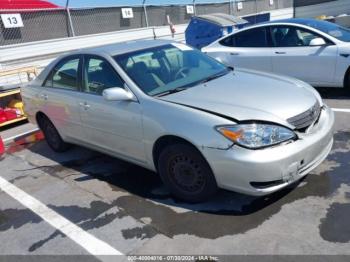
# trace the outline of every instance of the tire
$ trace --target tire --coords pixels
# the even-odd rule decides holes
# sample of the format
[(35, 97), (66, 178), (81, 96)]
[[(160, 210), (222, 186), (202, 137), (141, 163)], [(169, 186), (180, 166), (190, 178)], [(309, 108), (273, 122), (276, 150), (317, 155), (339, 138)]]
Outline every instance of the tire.
[(70, 144), (65, 143), (59, 134), (57, 130), (53, 124), (46, 116), (43, 116), (38, 119), (38, 124), (40, 128), (43, 132), (47, 143), (52, 150), (56, 152), (64, 152), (68, 150), (71, 146)]
[(208, 163), (198, 151), (192, 146), (184, 144), (174, 144), (176, 145), (171, 145), (165, 148), (161, 153), (158, 160), (158, 171), (163, 182), (168, 188), (172, 194), (175, 197), (186, 202), (194, 203), (203, 202), (215, 194), (217, 190), (217, 186), (215, 178)]
[(350, 71), (349, 69), (346, 73), (344, 83), (344, 87), (348, 94), (350, 93)]

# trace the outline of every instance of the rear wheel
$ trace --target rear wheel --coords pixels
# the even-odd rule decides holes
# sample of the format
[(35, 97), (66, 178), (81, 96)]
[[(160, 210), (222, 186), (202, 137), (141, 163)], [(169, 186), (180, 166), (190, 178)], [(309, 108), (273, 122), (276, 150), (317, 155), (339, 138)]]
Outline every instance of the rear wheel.
[(56, 152), (63, 152), (67, 151), (70, 147), (70, 144), (65, 143), (59, 134), (57, 130), (51, 121), (45, 116), (41, 116), (38, 120), (38, 124), (41, 129), (43, 132), (46, 140), (51, 149), (55, 151)]
[(349, 95), (350, 95), (350, 68), (349, 68), (346, 73), (344, 80), (344, 87)]
[(175, 197), (184, 201), (193, 203), (205, 201), (211, 196), (215, 194), (217, 190), (217, 185), (213, 174), (209, 165), (200, 153), (192, 146), (184, 144), (177, 144), (175, 145), (171, 145), (167, 147), (161, 152), (158, 163), (158, 169), (161, 177), (164, 183)]

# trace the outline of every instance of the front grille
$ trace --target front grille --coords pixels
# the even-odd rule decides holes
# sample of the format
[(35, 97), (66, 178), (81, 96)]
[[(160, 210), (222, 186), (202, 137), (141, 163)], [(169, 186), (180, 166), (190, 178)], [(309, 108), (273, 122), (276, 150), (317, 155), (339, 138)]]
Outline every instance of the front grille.
[(287, 119), (288, 123), (294, 126), (298, 130), (306, 129), (308, 127), (318, 119), (321, 111), (321, 108), (319, 102), (317, 101), (314, 106), (311, 107), (311, 108), (304, 112), (291, 118)]

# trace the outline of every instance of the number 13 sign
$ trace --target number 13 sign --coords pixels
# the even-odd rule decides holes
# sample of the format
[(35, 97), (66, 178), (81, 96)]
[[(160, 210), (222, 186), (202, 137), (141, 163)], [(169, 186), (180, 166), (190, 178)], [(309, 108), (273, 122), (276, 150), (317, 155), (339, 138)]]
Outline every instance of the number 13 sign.
[(131, 8), (123, 8), (121, 9), (122, 13), (122, 18), (132, 18), (134, 17), (133, 13), (133, 9)]
[(23, 22), (21, 16), (21, 14), (1, 14), (1, 18), (5, 28), (10, 28), (23, 27)]

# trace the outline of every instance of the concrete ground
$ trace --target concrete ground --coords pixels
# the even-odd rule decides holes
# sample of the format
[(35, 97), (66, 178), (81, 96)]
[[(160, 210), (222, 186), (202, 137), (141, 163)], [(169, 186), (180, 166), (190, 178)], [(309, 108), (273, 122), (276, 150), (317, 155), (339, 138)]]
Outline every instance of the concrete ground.
[[(21, 190), (43, 203), (47, 209), (56, 212), (58, 219), (66, 219), (93, 237), (93, 243), (106, 244), (113, 250), (129, 255), (146, 254), (157, 255), (161, 254), (254, 255), (350, 255), (350, 112), (336, 112), (336, 129), (334, 146), (328, 158), (315, 170), (295, 186), (265, 197), (258, 198), (225, 191), (221, 191), (216, 197), (207, 203), (191, 205), (175, 201), (171, 198), (158, 177), (151, 172), (136, 166), (105, 155), (82, 148), (76, 147), (64, 154), (58, 154), (51, 151), (44, 141), (37, 142), (23, 146), (12, 146), (0, 163), (0, 175)], [(0, 254), (5, 255), (88, 255), (85, 238), (72, 239), (71, 232), (65, 234), (40, 216), (23, 205), (21, 199), (16, 200), (7, 193), (0, 190)], [(321, 89), (320, 91), (327, 104), (333, 108), (350, 109), (350, 97), (344, 95), (341, 90)]]

